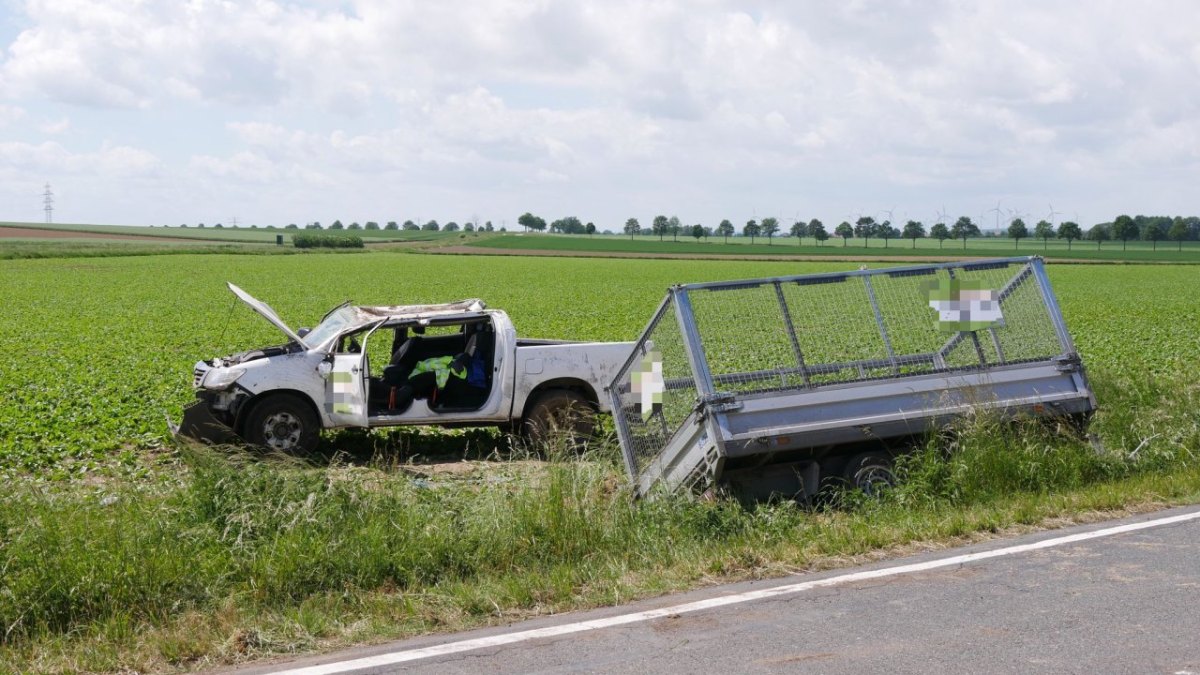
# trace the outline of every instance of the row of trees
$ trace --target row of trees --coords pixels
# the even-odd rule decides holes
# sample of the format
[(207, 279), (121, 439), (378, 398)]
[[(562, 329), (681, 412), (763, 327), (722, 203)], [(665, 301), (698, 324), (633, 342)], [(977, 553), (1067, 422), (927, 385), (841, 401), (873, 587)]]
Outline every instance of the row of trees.
[[(1158, 241), (1172, 240), (1181, 248), (1183, 241), (1200, 240), (1200, 217), (1134, 216), (1120, 215), (1111, 222), (1098, 224), (1085, 231), (1077, 222), (1066, 221), (1056, 226), (1047, 220), (1041, 220), (1031, 227), (1020, 217), (1012, 218), (1003, 234), (1014, 241), (1014, 248), (1019, 248), (1021, 239), (1041, 239), (1046, 249), (1050, 239), (1065, 240), (1069, 249), (1077, 239), (1096, 241), (1098, 249), (1104, 241), (1120, 240), (1124, 248), (1130, 240), (1152, 241), (1156, 250)], [(946, 240), (961, 240), (965, 249), (967, 239), (982, 236), (981, 229), (967, 216), (960, 217), (951, 225), (939, 221), (928, 228), (921, 221), (909, 220), (899, 229), (889, 219), (878, 222), (870, 216), (862, 216), (852, 223), (844, 220), (829, 232), (819, 219), (794, 221), (787, 233), (801, 244), (807, 236), (819, 245), (833, 237), (842, 238), (845, 247), (851, 238), (862, 240), (865, 248), (871, 239), (883, 239), (885, 248), (894, 239), (910, 239), (914, 248), (918, 239), (934, 237), (942, 248)], [(714, 228), (698, 224), (686, 225), (676, 216), (657, 215), (648, 227), (643, 227), (637, 218), (626, 219), (623, 232), (631, 236), (656, 236), (663, 241), (669, 234), (676, 242), (680, 236), (707, 239), (714, 236), (727, 240), (739, 234), (738, 229), (727, 218)], [(375, 230), (497, 232), (490, 220), (481, 225), (475, 218), (461, 225), (452, 221), (443, 225), (432, 219), (419, 225), (412, 220), (387, 222), (382, 228), (376, 220), (346, 225), (337, 219), (325, 229), (318, 221), (302, 226), (307, 230)], [(516, 220), (527, 231), (593, 235), (597, 232), (596, 224), (571, 216), (549, 222), (527, 211)], [(783, 232), (783, 226), (777, 218), (750, 219), (740, 229), (740, 236), (750, 237), (752, 243), (762, 236), (770, 246)], [(301, 229), (297, 224), (288, 224), (285, 229)]]
[[(395, 221), (389, 221), (382, 229), (375, 221), (368, 221), (365, 226), (355, 222), (345, 226), (340, 220), (335, 220), (327, 229), (334, 230), (376, 230), (431, 231), (453, 232), (457, 231), (472, 232), (491, 232), (496, 230), (490, 220), (481, 225), (476, 221), (470, 221), (461, 225), (453, 221), (447, 223), (443, 225), (434, 220), (430, 220), (420, 225), (411, 220), (407, 220), (400, 224)], [(316, 221), (306, 225), (304, 229), (322, 229), (320, 222)], [(288, 229), (296, 229), (296, 224), (288, 225)]]
[[(377, 231), (381, 230), (394, 231), (400, 230), (407, 231), (437, 231), (452, 232), (456, 231), (473, 232), (492, 232), (497, 230), (490, 220), (481, 225), (476, 221), (469, 221), (461, 225), (456, 222), (452, 221), (442, 225), (435, 220), (430, 220), (420, 225), (411, 220), (406, 220), (402, 224), (391, 220), (381, 227), (377, 221), (367, 221), (364, 225), (353, 221), (349, 225), (343, 224), (340, 220), (336, 220), (326, 228), (318, 220), (306, 224), (302, 227), (294, 223), (289, 224), (282, 229), (289, 230), (320, 230)], [(217, 223), (211, 227), (218, 229), (224, 229), (224, 224)], [(278, 229), (273, 225), (267, 225), (265, 229)], [(204, 223), (198, 223), (197, 228), (206, 228)], [(188, 228), (188, 224), (181, 224), (180, 228)], [(250, 225), (250, 229), (257, 229), (258, 225)], [(498, 231), (507, 231), (502, 226)], [(235, 224), (232, 229), (238, 229)]]

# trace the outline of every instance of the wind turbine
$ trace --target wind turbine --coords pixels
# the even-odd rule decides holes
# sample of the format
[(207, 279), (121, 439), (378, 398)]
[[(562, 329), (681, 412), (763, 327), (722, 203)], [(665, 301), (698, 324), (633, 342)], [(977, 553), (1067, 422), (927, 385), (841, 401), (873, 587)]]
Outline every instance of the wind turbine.
[(1000, 229), (998, 219), (1001, 211), (1000, 206), (1002, 201), (998, 199), (996, 206), (992, 209), (986, 212), (995, 212), (995, 231), (998, 233)]
[(1048, 215), (1051, 225), (1055, 225), (1055, 216), (1063, 214), (1062, 212), (1058, 212), (1054, 210), (1052, 203), (1048, 203), (1049, 207), (1049, 211)]

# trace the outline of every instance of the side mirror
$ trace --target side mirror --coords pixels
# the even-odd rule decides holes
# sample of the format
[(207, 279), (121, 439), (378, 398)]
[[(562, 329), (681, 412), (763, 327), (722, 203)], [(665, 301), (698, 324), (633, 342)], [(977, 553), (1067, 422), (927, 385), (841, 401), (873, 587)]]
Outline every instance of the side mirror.
[(307, 336), (311, 332), (311, 328), (302, 327), (297, 331), (297, 335), (302, 338)]

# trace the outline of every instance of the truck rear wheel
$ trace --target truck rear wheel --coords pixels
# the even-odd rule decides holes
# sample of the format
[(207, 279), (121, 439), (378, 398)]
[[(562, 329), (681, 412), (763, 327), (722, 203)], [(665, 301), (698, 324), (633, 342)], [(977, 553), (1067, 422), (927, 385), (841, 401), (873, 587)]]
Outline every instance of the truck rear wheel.
[(575, 391), (564, 389), (555, 389), (540, 393), (530, 407), (522, 422), (521, 429), (523, 436), (536, 447), (543, 446), (557, 442), (564, 442), (570, 449), (577, 450), (582, 449), (594, 436), (596, 423), (594, 407), (585, 397)]
[(320, 424), (310, 406), (297, 396), (288, 394), (276, 394), (260, 401), (248, 412), (244, 428), (244, 437), (249, 443), (269, 449), (295, 455), (307, 454), (315, 451), (319, 442)]
[(893, 468), (893, 460), (888, 454), (881, 452), (865, 452), (851, 458), (846, 465), (844, 476), (850, 487), (860, 490), (867, 495), (877, 496), (881, 491), (896, 485), (896, 478)]

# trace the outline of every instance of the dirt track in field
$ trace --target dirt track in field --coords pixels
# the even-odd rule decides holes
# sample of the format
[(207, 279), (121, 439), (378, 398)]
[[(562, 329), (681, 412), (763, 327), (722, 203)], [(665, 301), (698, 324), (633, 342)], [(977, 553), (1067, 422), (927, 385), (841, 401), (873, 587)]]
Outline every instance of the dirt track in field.
[(461, 245), (424, 249), (423, 253), (473, 255), (487, 255), (620, 258), (679, 259), (804, 262), (818, 262), (851, 261), (872, 262), (891, 261), (902, 262), (955, 261), (978, 258), (971, 256), (954, 256), (950, 255), (916, 256), (900, 255), (896, 256), (846, 255), (833, 254), (829, 255), (745, 254), (741, 255), (727, 254), (652, 253), (640, 252), (555, 250), (535, 249), (499, 249)]
[(114, 234), (63, 230), (0, 226), (0, 239), (9, 238), (36, 239), (97, 239), (120, 240), (153, 241), (160, 242), (172, 240), (165, 237), (160, 237), (141, 235)]

